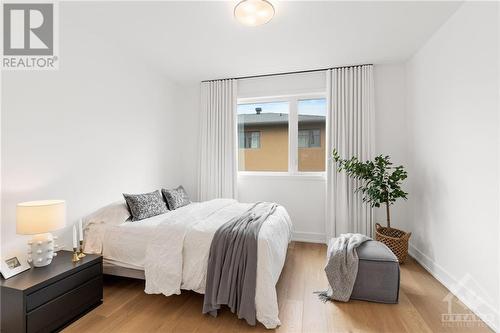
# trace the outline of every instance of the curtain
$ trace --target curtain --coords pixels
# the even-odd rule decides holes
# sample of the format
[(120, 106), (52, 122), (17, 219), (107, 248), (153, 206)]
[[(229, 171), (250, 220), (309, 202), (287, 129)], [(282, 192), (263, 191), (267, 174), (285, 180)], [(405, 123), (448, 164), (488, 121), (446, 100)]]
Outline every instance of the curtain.
[[(366, 65), (327, 70), (328, 137), (327, 142), (328, 153), (331, 154), (335, 148), (343, 159), (355, 156), (364, 161), (373, 158), (374, 148), (374, 90), (373, 65)], [(347, 232), (360, 233), (373, 237), (373, 213), (369, 205), (363, 203), (361, 193), (354, 192), (359, 185), (359, 181), (350, 179), (344, 172), (338, 173), (336, 163), (330, 158), (327, 165), (326, 235), (328, 239)]]
[(235, 117), (237, 102), (237, 85), (236, 80), (220, 80), (207, 82), (201, 84), (200, 151), (199, 175), (198, 184), (198, 199), (202, 201), (218, 198), (236, 198), (236, 176), (237, 172), (236, 157), (237, 150), (236, 141), (236, 122)]

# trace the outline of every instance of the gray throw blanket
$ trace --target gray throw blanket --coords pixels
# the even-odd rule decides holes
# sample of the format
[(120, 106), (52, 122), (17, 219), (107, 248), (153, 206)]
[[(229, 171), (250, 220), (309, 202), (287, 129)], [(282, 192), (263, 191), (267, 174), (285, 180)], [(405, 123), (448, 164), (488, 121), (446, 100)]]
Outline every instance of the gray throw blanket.
[(217, 230), (211, 243), (208, 264), (203, 309), (204, 314), (209, 313), (215, 317), (221, 305), (228, 305), (232, 312), (237, 314), (239, 319), (244, 318), (251, 325), (256, 325), (255, 295), (256, 291), (257, 256), (258, 234), (263, 223), (276, 209), (277, 205), (273, 203), (255, 203), (248, 211), (224, 224)]
[(334, 300), (346, 302), (350, 299), (354, 285), (357, 276), (359, 259), (356, 250), (356, 248), (366, 241), (372, 239), (364, 235), (347, 233), (349, 234), (341, 234), (339, 237), (331, 239), (328, 245), (327, 256), (327, 262), (325, 270), (330, 287), (327, 291), (319, 293), (319, 297), (323, 300)]

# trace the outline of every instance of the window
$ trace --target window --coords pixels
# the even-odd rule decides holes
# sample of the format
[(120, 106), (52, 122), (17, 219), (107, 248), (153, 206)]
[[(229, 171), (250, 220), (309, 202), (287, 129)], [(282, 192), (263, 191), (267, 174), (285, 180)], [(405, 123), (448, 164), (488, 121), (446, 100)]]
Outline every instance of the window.
[(320, 130), (318, 129), (306, 129), (304, 130), (299, 130), (298, 133), (298, 146), (299, 148), (303, 148), (320, 147)]
[(312, 95), (288, 96), (274, 98), (240, 99), (237, 110), (239, 147), (238, 156), (238, 171), (285, 172), (291, 174), (307, 172), (325, 172), (326, 152), (325, 148), (326, 140), (326, 99), (320, 94)]
[(316, 98), (314, 99), (300, 99), (297, 104), (298, 122), (298, 165), (297, 167), (299, 172), (312, 172), (325, 171), (326, 149), (325, 151), (326, 137), (326, 98)]
[(255, 149), (260, 148), (260, 132), (258, 131), (246, 131), (248, 132), (244, 132), (244, 137), (243, 135), (244, 140), (240, 140), (240, 148), (251, 149)]
[(271, 102), (249, 103), (245, 103), (239, 104), (237, 109), (238, 117), (238, 137), (239, 141), (238, 162), (238, 171), (288, 171), (288, 146), (289, 142), (288, 133), (289, 102), (285, 101), (269, 101)]

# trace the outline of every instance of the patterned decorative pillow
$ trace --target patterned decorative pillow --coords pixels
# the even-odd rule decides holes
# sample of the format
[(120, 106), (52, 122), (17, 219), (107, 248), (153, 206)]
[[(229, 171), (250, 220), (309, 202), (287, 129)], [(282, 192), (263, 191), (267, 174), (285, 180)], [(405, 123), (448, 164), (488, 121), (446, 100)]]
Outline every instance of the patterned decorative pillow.
[(142, 194), (123, 194), (132, 215), (132, 221), (137, 221), (154, 216), (166, 213), (169, 211), (158, 190), (153, 192)]
[(170, 190), (164, 189), (162, 189), (162, 193), (167, 203), (169, 209), (172, 210), (185, 206), (191, 203), (190, 199), (188, 195), (182, 185), (180, 186), (179, 186), (175, 189)]

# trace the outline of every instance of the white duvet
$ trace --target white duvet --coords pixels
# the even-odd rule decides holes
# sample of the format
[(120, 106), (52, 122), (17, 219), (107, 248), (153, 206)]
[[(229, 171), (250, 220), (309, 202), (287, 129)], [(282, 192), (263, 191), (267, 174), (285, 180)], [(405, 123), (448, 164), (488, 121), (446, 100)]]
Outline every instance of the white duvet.
[[(87, 227), (86, 244), (91, 244), (95, 249), (86, 247), (86, 251), (102, 250), (104, 258), (127, 267), (144, 269), (146, 280), (145, 293), (161, 293), (167, 295), (180, 294), (181, 289), (192, 290), (199, 293), (204, 293), (208, 259), (211, 242), (215, 232), (220, 226), (249, 209), (252, 204), (239, 203), (231, 199), (217, 199), (205, 202), (194, 203), (171, 212), (137, 222), (127, 222), (116, 225), (91, 224)], [(284, 264), (288, 245), (291, 235), (291, 223), (288, 213), (281, 205), (263, 224), (259, 234), (258, 249), (256, 296), (255, 297), (257, 320), (267, 328), (274, 328), (280, 325), (276, 289), (275, 287)]]

